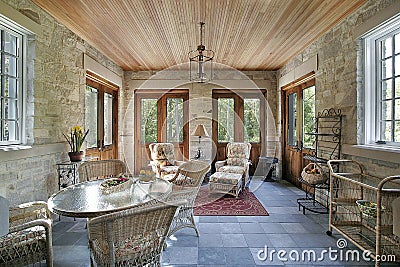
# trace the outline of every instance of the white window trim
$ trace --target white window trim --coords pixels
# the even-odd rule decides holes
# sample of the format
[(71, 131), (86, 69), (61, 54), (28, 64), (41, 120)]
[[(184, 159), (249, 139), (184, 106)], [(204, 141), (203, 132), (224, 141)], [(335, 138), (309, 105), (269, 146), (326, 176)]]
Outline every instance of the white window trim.
[(29, 80), (33, 78), (33, 58), (26, 52), (32, 50), (31, 46), (31, 42), (35, 39), (35, 35), (42, 33), (41, 26), (17, 10), (2, 2), (0, 2), (0, 23), (9, 28), (23, 35), (23, 48), (22, 53), (23, 61), (21, 83), (22, 95), (22, 108), (19, 113), (23, 114), (21, 122), (20, 141), (17, 145), (12, 144), (8, 145), (6, 144), (0, 146), (0, 152), (10, 153), (12, 151), (24, 150), (29, 149), (33, 143), (33, 135), (32, 128), (34, 126), (27, 122), (28, 112), (33, 114), (33, 104), (28, 106), (28, 98), (32, 97), (33, 91), (33, 81)]
[[(379, 117), (377, 103), (378, 99), (377, 92), (377, 78), (378, 74), (376, 68), (375, 41), (395, 30), (400, 28), (400, 15), (398, 15), (361, 36), (363, 42), (364, 56), (364, 89), (364, 145), (376, 145), (377, 137), (379, 129), (379, 125), (377, 125), (378, 115)], [(400, 143), (390, 143), (386, 144), (380, 144), (379, 146), (383, 147), (388, 146), (386, 147), (400, 146)]]

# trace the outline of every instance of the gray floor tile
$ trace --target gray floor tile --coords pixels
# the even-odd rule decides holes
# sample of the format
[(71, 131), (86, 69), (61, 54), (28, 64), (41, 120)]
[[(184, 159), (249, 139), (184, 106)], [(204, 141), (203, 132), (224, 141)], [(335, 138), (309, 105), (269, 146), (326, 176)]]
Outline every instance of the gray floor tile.
[(199, 237), (199, 247), (223, 247), (222, 234), (201, 234)]
[(251, 265), (249, 264), (255, 265), (255, 263), (249, 248), (228, 248), (224, 247), (224, 252), (226, 259), (227, 263), (229, 266), (234, 265), (240, 265), (242, 266), (247, 265)]
[(196, 247), (168, 247), (163, 253), (162, 258), (162, 262), (168, 264), (197, 264), (198, 260), (198, 248)]
[(264, 233), (264, 231), (260, 224), (261, 223), (255, 222), (249, 223), (245, 222), (247, 223), (240, 223), (240, 227), (241, 227), (243, 233)]
[(247, 247), (247, 244), (243, 234), (239, 233), (240, 234), (222, 234), (222, 239), (224, 248), (225, 247)]
[(222, 247), (218, 248), (214, 248), (203, 247), (199, 248), (198, 257), (198, 264), (215, 265), (226, 264), (226, 260), (224, 252), (224, 250)]

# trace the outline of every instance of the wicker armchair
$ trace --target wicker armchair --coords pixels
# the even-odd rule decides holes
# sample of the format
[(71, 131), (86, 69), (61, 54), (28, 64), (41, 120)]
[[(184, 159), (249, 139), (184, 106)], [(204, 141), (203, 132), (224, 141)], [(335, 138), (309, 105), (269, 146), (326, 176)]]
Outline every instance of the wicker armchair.
[(9, 222), (10, 226), (9, 233), (4, 236), (0, 237), (0, 266), (23, 266), (46, 260), (46, 266), (53, 266), (52, 237), (52, 223), (50, 215), (46, 202), (39, 201), (22, 204), (9, 209)]
[(184, 162), (182, 161), (175, 160), (174, 149), (174, 145), (171, 143), (151, 143), (149, 147), (151, 154), (151, 159), (150, 164), (157, 177), (164, 179), (169, 180), (174, 177), (175, 173), (177, 172), (178, 168)]
[(171, 201), (182, 199), (188, 202), (180, 208), (173, 221), (170, 228), (168, 236), (172, 235), (174, 233), (180, 229), (187, 227), (193, 228), (195, 231), (197, 236), (199, 236), (198, 230), (195, 224), (193, 212), (194, 202), (204, 178), (206, 173), (210, 170), (210, 165), (202, 161), (193, 160), (183, 164), (179, 167), (177, 172), (174, 177), (171, 181), (173, 184), (173, 191), (170, 197)]
[(168, 204), (157, 202), (153, 202), (152, 206), (145, 205), (126, 210), (105, 215), (88, 220), (89, 238), (89, 245), (91, 261), (91, 265), (102, 266), (161, 266), (161, 256), (170, 225), (178, 207), (184, 202), (172, 202)]
[(249, 180), (249, 168), (251, 164), (250, 158), (251, 144), (249, 143), (232, 142), (227, 144), (226, 150), (227, 154), (227, 159), (222, 161), (215, 162), (216, 172), (223, 172), (240, 174), (243, 176), (243, 180), (242, 184), (243, 188), (248, 186)]
[(87, 181), (109, 177), (113, 177), (119, 175), (117, 174), (126, 173), (127, 169), (126, 165), (123, 161), (119, 160), (112, 159), (110, 160), (99, 160), (89, 161), (85, 162), (79, 166), (78, 170), (79, 176), (79, 182)]

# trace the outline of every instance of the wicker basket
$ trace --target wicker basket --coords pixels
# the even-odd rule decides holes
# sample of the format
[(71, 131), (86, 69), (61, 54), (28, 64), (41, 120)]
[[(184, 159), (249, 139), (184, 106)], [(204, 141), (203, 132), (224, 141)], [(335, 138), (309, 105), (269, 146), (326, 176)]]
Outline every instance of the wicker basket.
[(120, 177), (118, 178), (112, 178), (104, 180), (104, 182), (100, 184), (100, 187), (103, 194), (109, 194), (127, 190), (130, 189), (131, 185), (133, 184), (133, 180), (130, 178), (126, 178), (128, 179), (124, 182), (113, 186), (106, 186), (106, 183), (110, 182), (110, 181), (122, 179)]
[[(328, 179), (323, 170), (317, 163), (309, 163), (302, 171), (301, 176), (306, 182), (312, 185), (325, 183), (327, 180)], [(317, 170), (317, 173), (312, 173), (311, 171), (313, 170)]]

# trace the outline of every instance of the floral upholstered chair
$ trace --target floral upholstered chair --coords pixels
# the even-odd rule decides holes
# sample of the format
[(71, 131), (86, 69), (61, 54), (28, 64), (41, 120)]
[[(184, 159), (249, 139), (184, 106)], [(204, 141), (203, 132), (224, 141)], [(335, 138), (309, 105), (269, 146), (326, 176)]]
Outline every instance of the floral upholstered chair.
[(175, 161), (174, 149), (174, 145), (171, 143), (151, 143), (149, 147), (151, 154), (151, 159), (150, 164), (157, 177), (168, 180), (173, 178), (178, 169), (179, 166), (185, 162), (176, 160)]
[(248, 186), (249, 178), (249, 167), (251, 164), (250, 158), (251, 144), (246, 142), (244, 143), (236, 142), (232, 142), (227, 144), (226, 151), (227, 159), (222, 161), (217, 161), (215, 164), (216, 172), (223, 172), (230, 173), (241, 174), (243, 178), (242, 186), (244, 187)]

